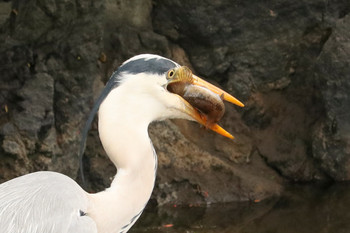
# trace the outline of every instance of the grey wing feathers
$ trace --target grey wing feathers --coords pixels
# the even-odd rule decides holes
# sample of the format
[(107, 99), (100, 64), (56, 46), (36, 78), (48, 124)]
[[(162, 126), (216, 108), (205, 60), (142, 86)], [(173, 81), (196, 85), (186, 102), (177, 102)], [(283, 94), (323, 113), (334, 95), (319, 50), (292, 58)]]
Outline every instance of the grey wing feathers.
[(83, 233), (97, 232), (95, 223), (89, 216), (85, 216), (81, 214), (87, 211), (88, 201), (87, 194), (79, 186), (75, 181), (64, 175), (53, 172), (36, 172), (13, 179), (0, 185), (0, 233), (4, 232), (9, 233)]

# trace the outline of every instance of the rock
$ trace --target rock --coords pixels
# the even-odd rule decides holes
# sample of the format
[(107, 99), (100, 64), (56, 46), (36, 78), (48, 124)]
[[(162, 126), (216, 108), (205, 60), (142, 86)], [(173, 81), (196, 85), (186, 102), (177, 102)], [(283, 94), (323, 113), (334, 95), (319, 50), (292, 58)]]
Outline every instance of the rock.
[[(332, 32), (332, 27), (336, 27), (338, 16), (344, 17), (349, 11), (349, 3), (343, 4), (339, 2), (325, 6), (324, 2), (316, 0), (304, 4), (283, 2), (244, 4), (222, 1), (214, 3), (205, 0), (205, 8), (195, 2), (181, 3), (177, 1), (165, 1), (155, 6), (154, 15), (154, 23), (156, 31), (173, 39), (182, 46), (189, 55), (190, 60), (197, 72), (206, 76), (214, 78), (239, 98), (245, 100), (246, 106), (241, 112), (244, 123), (250, 128), (254, 146), (269, 166), (288, 180), (299, 181), (326, 180), (329, 176), (313, 158), (313, 131), (320, 116), (327, 107), (323, 105), (320, 90), (326, 86), (318, 87), (318, 81), (311, 77), (315, 75), (314, 66), (323, 47)], [(341, 38), (346, 41), (350, 37), (346, 34), (342, 34)], [(174, 37), (174, 29), (180, 36)], [(182, 14), (187, 17), (177, 17)], [(341, 153), (345, 159), (346, 153)], [(243, 137), (238, 133), (237, 138)]]
[[(177, 123), (180, 127), (182, 135), (175, 125), (168, 121), (154, 124), (150, 127), (150, 133), (159, 158), (158, 180), (155, 194), (158, 204), (170, 203), (179, 204), (193, 203), (192, 204), (239, 201), (248, 200), (263, 199), (272, 195), (276, 195), (281, 192), (280, 180), (278, 175), (268, 169), (264, 163), (257, 162), (262, 159), (256, 158), (254, 153), (255, 166), (260, 168), (258, 174), (247, 168), (248, 162), (245, 157), (242, 161), (238, 161), (242, 153), (247, 154), (251, 153), (252, 147), (248, 146), (219, 138), (215, 135), (200, 128), (198, 124), (188, 124), (186, 128), (183, 128), (183, 122), (178, 119)], [(257, 175), (265, 172), (271, 176), (258, 178)], [(191, 141), (185, 137), (191, 134)], [(240, 168), (245, 166), (245, 170)], [(249, 142), (248, 138), (245, 142)], [(233, 157), (235, 154), (237, 158)]]
[[(245, 103), (246, 107), (242, 109), (228, 105), (220, 124), (235, 136), (235, 141), (227, 140), (190, 122), (178, 120), (154, 124), (149, 130), (159, 157), (159, 166), (156, 186), (153, 198), (158, 204), (175, 203), (203, 203), (265, 199), (280, 194), (288, 182), (304, 182), (350, 180), (350, 174), (348, 142), (349, 122), (348, 114), (349, 98), (349, 23), (350, 2), (313, 0), (307, 2), (289, 1), (261, 2), (257, 1), (241, 2), (227, 0), (215, 1), (178, 1), (174, 0), (150, 1), (135, 1), (115, 0), (93, 1), (84, 0), (30, 1), (15, 1), (0, 3), (0, 87), (0, 181), (4, 181), (19, 175), (38, 170), (56, 170), (77, 179), (78, 164), (77, 157), (81, 129), (94, 100), (113, 71), (125, 60), (134, 55), (142, 53), (156, 53), (173, 59), (191, 68), (194, 73), (225, 89)], [(115, 174), (115, 169), (106, 156), (99, 142), (95, 121), (89, 135), (85, 160), (89, 191), (103, 190)]]
[(0, 25), (1, 25), (5, 22), (6, 22), (7, 19), (11, 11), (11, 3), (9, 2), (1, 2), (0, 5)]
[(54, 92), (54, 81), (53, 77), (44, 73), (40, 73), (34, 76), (30, 79), (25, 82), (23, 86), (19, 89), (17, 93), (18, 97), (22, 100), (19, 104), (20, 112), (15, 112), (13, 121), (20, 131), (24, 131), (34, 140), (36, 140), (40, 133), (44, 134), (46, 132), (38, 132), (46, 127), (44, 126), (51, 126), (54, 122), (53, 104)]
[[(6, 106), (7, 111), (0, 111), (0, 129), (10, 124), (13, 128), (11, 134), (4, 133), (2, 140), (3, 153), (11, 154), (16, 156), (4, 159), (4, 163), (10, 164), (14, 172), (1, 179), (7, 179), (17, 175), (41, 169), (56, 170), (75, 177), (78, 169), (77, 156), (77, 151), (79, 139), (79, 132), (89, 108), (88, 100), (92, 101), (91, 93), (93, 80), (100, 77), (100, 72), (96, 64), (97, 58), (100, 50), (97, 45), (100, 38), (98, 24), (88, 24), (93, 21), (102, 23), (102, 17), (95, 17), (100, 7), (97, 3), (95, 5), (87, 4), (87, 1), (46, 1), (30, 2), (12, 1), (12, 13), (2, 26), (0, 39), (1, 43), (0, 50), (1, 72), (4, 78), (0, 79), (0, 85), (5, 88), (0, 98), (0, 106)], [(17, 164), (17, 160), (23, 161), (24, 164)], [(20, 170), (18, 165), (23, 166)], [(80, 25), (91, 25), (82, 27)], [(93, 30), (94, 34), (89, 33)]]
[(336, 180), (350, 180), (350, 162), (349, 158), (350, 152), (349, 148), (350, 128), (349, 114), (350, 98), (349, 94), (350, 84), (350, 64), (349, 60), (350, 52), (350, 34), (349, 30), (350, 24), (350, 17), (348, 15), (343, 18), (338, 20), (330, 38), (326, 43), (315, 66), (315, 78), (320, 89), (325, 111), (323, 117), (315, 127), (312, 144), (313, 156), (320, 164), (322, 169), (327, 175)]
[(26, 153), (24, 144), (20, 142), (16, 142), (16, 140), (6, 137), (5, 137), (3, 141), (2, 147), (5, 152), (10, 154), (15, 155), (19, 157), (25, 157)]

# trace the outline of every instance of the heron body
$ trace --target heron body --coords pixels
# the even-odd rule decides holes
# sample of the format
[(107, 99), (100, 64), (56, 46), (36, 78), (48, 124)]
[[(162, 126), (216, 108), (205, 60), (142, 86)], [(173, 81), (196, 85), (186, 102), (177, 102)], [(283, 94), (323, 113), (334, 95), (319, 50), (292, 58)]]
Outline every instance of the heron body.
[[(169, 76), (169, 70), (180, 68), (178, 64), (168, 59), (154, 55), (145, 54), (134, 57), (123, 63), (121, 67), (112, 75), (91, 113), (87, 125), (91, 123), (94, 115), (98, 111), (99, 117), (98, 122), (100, 139), (107, 154), (117, 168), (117, 173), (109, 188), (101, 192), (93, 194), (87, 193), (72, 179), (64, 175), (53, 172), (36, 172), (13, 179), (0, 185), (0, 232), (13, 233), (83, 233), (90, 233), (94, 232), (105, 233), (122, 233), (127, 232), (140, 216), (150, 197), (154, 186), (157, 166), (157, 157), (148, 134), (148, 127), (151, 122), (171, 118), (180, 118), (199, 121), (202, 125), (206, 123), (206, 119), (194, 108), (179, 95), (167, 91), (166, 85), (173, 80)], [(222, 130), (216, 125), (209, 127), (218, 132)], [(86, 138), (87, 129), (83, 131)]]

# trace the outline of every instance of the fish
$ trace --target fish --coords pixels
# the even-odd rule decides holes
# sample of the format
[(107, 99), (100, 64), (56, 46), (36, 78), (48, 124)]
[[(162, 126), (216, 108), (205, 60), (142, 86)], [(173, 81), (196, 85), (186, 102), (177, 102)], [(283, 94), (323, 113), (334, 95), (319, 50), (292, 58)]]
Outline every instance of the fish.
[(210, 126), (216, 123), (221, 119), (225, 112), (225, 106), (223, 100), (223, 94), (221, 96), (202, 86), (194, 85), (193, 82), (194, 81), (192, 73), (189, 68), (186, 67), (178, 70), (172, 70), (171, 77), (171, 81), (167, 86), (167, 90), (171, 92), (180, 96), (200, 112), (200, 114), (206, 118), (206, 126)]

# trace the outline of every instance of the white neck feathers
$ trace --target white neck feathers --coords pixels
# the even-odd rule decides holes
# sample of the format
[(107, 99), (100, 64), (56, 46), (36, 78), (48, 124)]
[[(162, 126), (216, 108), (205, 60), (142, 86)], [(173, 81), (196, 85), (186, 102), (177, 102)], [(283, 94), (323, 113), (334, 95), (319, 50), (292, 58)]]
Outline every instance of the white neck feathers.
[[(157, 103), (149, 94), (141, 89), (137, 90), (138, 85), (134, 85), (136, 89), (130, 93), (132, 82), (128, 77), (127, 82), (112, 90), (100, 106), (99, 115), (99, 129), (101, 141), (106, 152), (118, 170), (117, 174), (112, 183), (110, 188), (103, 192), (91, 195), (92, 202), (91, 215), (97, 223), (99, 232), (126, 232), (138, 218), (149, 199), (153, 189), (156, 175), (157, 159), (147, 131), (149, 123), (156, 119), (161, 107)], [(150, 107), (153, 111), (146, 109)]]

